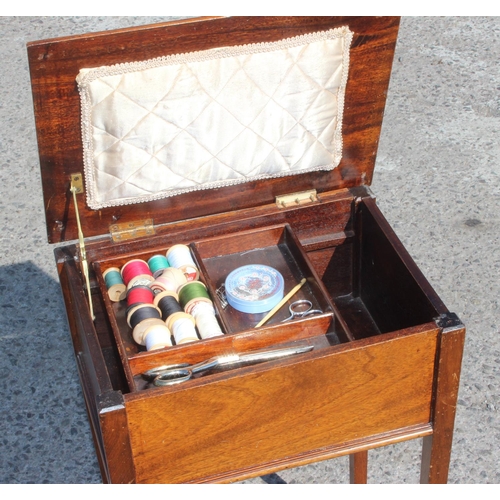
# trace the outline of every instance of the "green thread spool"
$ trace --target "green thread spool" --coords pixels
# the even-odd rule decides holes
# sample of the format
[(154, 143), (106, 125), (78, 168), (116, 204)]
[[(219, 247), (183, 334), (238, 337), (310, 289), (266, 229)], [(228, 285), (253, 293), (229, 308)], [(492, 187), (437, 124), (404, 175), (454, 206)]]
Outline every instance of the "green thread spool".
[(103, 276), (110, 300), (114, 302), (118, 302), (125, 299), (126, 295), (126, 287), (123, 281), (121, 273), (119, 268), (114, 267), (112, 268), (108, 268), (105, 272), (104, 270)]
[(206, 287), (202, 282), (198, 281), (191, 281), (181, 286), (178, 291), (179, 301), (180, 304), (186, 312), (191, 308), (193, 304), (200, 301), (204, 301), (212, 303)]
[(147, 262), (149, 267), (155, 278), (161, 275), (164, 270), (170, 266), (168, 259), (163, 255), (154, 255)]

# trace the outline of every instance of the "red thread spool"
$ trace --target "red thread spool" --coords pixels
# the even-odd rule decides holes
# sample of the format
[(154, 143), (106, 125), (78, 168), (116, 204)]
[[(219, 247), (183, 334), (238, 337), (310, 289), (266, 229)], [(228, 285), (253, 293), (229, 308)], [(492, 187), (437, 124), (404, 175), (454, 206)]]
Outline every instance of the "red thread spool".
[(143, 275), (146, 274), (146, 275), (153, 276), (151, 271), (146, 261), (139, 259), (134, 259), (129, 261), (121, 268), (121, 272), (123, 280), (126, 286), (135, 276)]
[(132, 305), (142, 304), (153, 304), (154, 298), (154, 293), (149, 287), (139, 285), (132, 288), (127, 292), (127, 305), (129, 309)]

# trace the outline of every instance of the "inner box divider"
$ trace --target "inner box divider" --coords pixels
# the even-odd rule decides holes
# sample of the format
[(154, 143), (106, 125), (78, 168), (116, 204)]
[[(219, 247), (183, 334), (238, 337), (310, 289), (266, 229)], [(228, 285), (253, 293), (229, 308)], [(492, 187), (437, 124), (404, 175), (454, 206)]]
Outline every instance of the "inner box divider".
[[(126, 320), (126, 301), (112, 302), (107, 293), (103, 272), (110, 267), (122, 267), (129, 259), (147, 259), (156, 254), (165, 254), (168, 249), (159, 247), (135, 254), (119, 255), (114, 258), (93, 263), (97, 279), (104, 301), (130, 390), (140, 390), (148, 386), (139, 375), (147, 370), (164, 364), (195, 363), (216, 355), (253, 350), (291, 343), (328, 334), (330, 345), (339, 343), (334, 331), (333, 313), (334, 307), (323, 284), (316, 274), (299, 242), (288, 225), (279, 225), (201, 240), (190, 244), (192, 255), (200, 273), (200, 281), (205, 283), (216, 310), (216, 316), (224, 332), (222, 336), (151, 351), (146, 351), (133, 340), (132, 331)], [(215, 259), (221, 261), (228, 260), (229, 267), (238, 261), (243, 265), (259, 254), (265, 257), (267, 264), (278, 266), (285, 279), (285, 294), (304, 276), (307, 281), (302, 288), (288, 303), (305, 297), (313, 303), (313, 308), (320, 308), (324, 313), (288, 322), (280, 323), (288, 314), (288, 305), (284, 305), (274, 318), (260, 328), (254, 329), (255, 324), (267, 313), (252, 316), (258, 316), (234, 329), (216, 295), (217, 285), (226, 273), (226, 267), (219, 265), (219, 272), (213, 274)]]

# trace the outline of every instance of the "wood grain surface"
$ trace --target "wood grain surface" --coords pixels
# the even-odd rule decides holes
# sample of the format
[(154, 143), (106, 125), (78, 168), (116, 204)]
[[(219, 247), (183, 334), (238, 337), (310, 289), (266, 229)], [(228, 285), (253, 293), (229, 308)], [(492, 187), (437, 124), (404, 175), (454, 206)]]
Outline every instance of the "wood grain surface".
[(85, 236), (107, 235), (112, 224), (150, 218), (158, 225), (169, 222), (269, 203), (278, 195), (314, 188), (320, 192), (371, 183), (399, 23), (399, 18), (391, 17), (237, 17), (177, 22), (28, 43), (28, 52), (49, 242), (77, 239), (76, 225), (70, 190), (70, 174), (83, 171), (83, 159), (80, 122), (80, 101), (75, 79), (81, 68), (144, 60), (165, 55), (251, 43), (276, 41), (285, 38), (346, 25), (354, 32), (350, 57), (349, 77), (345, 99), (345, 116), (343, 124), (343, 159), (333, 172), (320, 172), (254, 182), (211, 191), (211, 196), (201, 196), (196, 192), (152, 202), (93, 211), (86, 206), (84, 196), (77, 197)]
[(187, 382), (185, 386), (160, 390), (148, 397), (136, 393), (127, 398), (127, 413), (138, 482), (179, 482), (219, 480), (227, 474), (258, 468), (266, 463), (298, 456), (302, 454), (408, 426), (429, 423), (431, 416), (431, 401), (438, 328), (358, 346), (351, 345), (334, 347), (314, 354), (305, 354), (301, 360), (281, 362), (280, 370), (260, 367), (242, 369), (230, 377), (225, 374), (213, 375), (210, 381), (201, 379)]

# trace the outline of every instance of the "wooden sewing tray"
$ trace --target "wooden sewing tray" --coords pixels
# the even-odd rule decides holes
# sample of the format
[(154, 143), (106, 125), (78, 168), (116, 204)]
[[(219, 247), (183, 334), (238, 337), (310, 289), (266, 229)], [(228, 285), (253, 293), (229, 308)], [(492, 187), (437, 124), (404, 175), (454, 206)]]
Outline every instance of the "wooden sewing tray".
[[(103, 481), (121, 483), (232, 482), (347, 454), (351, 456), (351, 482), (366, 482), (368, 449), (416, 438), (423, 438), (421, 482), (447, 482), (465, 329), (455, 314), (449, 312), (409, 255), (378, 208), (370, 188), (399, 23), (399, 18), (376, 17), (240, 17), (196, 19), (29, 43), (28, 48), (49, 242), (71, 242), (54, 250), (80, 377)], [(82, 194), (76, 194), (90, 275), (90, 292), (95, 319), (91, 316), (84, 276), (71, 185), (85, 191), (80, 182), (83, 167), (79, 96), (75, 79), (81, 68), (144, 60), (170, 54), (276, 40), (346, 25), (353, 31), (345, 104), (342, 161), (334, 170), (263, 180), (212, 190), (208, 197), (195, 192), (147, 203), (91, 210)], [(255, 329), (253, 323), (231, 326), (225, 336), (148, 352), (134, 343), (124, 319), (124, 305), (109, 300), (101, 272), (133, 258), (145, 259), (178, 243), (191, 245), (217, 307), (220, 321), (228, 326), (227, 315), (214, 295), (226, 272), (224, 255), (230, 256), (233, 267), (254, 262), (251, 250), (258, 249), (262, 259), (284, 273), (287, 290), (303, 276), (308, 282), (295, 298), (313, 298), (324, 313), (283, 323), (287, 307), (265, 326)], [(164, 363), (198, 362), (216, 355), (297, 344), (315, 346), (309, 353), (208, 374), (171, 387), (147, 387), (139, 374)], [(315, 189), (318, 197), (295, 202), (295, 195), (281, 203), (277, 197)]]

